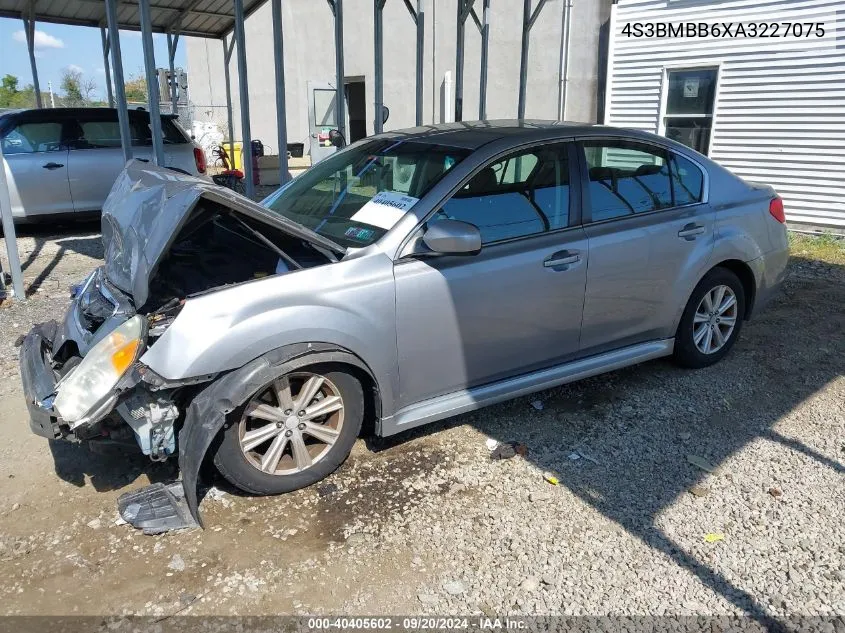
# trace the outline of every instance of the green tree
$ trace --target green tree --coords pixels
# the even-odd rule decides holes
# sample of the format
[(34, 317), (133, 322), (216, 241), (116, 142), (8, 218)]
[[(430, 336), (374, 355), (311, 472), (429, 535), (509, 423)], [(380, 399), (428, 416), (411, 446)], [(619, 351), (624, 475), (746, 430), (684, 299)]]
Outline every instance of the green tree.
[(143, 103), (147, 101), (147, 87), (145, 78), (141, 75), (137, 75), (132, 77), (124, 84), (127, 102), (139, 102)]
[[(34, 88), (30, 83), (22, 89), (16, 92), (11, 99), (10, 107), (15, 108), (36, 108), (36, 103), (35, 92)], [(42, 94), (42, 100), (44, 103), (48, 103), (49, 96), (43, 93)]]
[(19, 80), (15, 75), (6, 74), (0, 81), (0, 108), (33, 108), (36, 104), (34, 89), (32, 85), (27, 85), (19, 89)]
[(0, 107), (11, 107), (16, 95), (19, 93), (18, 86), (19, 81), (17, 77), (7, 73), (0, 81)]
[(66, 105), (72, 107), (84, 105), (85, 99), (82, 90), (82, 74), (80, 71), (67, 68), (63, 70), (62, 77), (60, 84), (61, 89), (64, 93), (64, 101)]

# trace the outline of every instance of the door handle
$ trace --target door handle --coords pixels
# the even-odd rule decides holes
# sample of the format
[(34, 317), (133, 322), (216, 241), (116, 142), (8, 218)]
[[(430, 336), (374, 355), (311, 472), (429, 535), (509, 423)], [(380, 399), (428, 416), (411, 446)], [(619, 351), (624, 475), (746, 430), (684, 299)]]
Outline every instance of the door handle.
[(580, 254), (568, 251), (560, 251), (562, 252), (555, 253), (543, 261), (543, 266), (547, 268), (554, 268), (576, 263), (580, 260)]
[(54, 162), (45, 163), (42, 167), (49, 170), (52, 170), (64, 167), (64, 164), (59, 164)]
[(685, 239), (689, 241), (694, 240), (696, 236), (701, 235), (705, 233), (705, 226), (693, 223), (689, 223), (682, 228), (678, 233), (678, 236)]

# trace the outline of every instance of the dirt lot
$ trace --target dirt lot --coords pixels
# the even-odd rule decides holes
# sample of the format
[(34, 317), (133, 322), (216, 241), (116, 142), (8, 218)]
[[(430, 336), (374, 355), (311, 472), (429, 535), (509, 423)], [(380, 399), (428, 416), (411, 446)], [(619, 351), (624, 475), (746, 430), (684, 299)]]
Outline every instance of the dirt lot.
[[(97, 234), (34, 234), (20, 238), (31, 301), (0, 305), (0, 614), (267, 614), (290, 613), (401, 614), (747, 614), (761, 622), (796, 615), (845, 615), (845, 314), (845, 249), (831, 240), (795, 240), (789, 279), (780, 298), (746, 327), (734, 352), (719, 366), (691, 373), (662, 360), (517, 400), (382, 442), (360, 440), (348, 462), (322, 486), (275, 498), (244, 497), (220, 483), (201, 505), (208, 529), (148, 537), (116, 522), (116, 499), (122, 492), (174, 477), (174, 470), (133, 455), (95, 455), (78, 446), (47, 442), (29, 433), (18, 377), (15, 339), (35, 322), (59, 316), (67, 303), (67, 289), (103, 255)], [(492, 462), (485, 439), (525, 442), (528, 456)], [(544, 473), (555, 473), (559, 486), (544, 481)]]

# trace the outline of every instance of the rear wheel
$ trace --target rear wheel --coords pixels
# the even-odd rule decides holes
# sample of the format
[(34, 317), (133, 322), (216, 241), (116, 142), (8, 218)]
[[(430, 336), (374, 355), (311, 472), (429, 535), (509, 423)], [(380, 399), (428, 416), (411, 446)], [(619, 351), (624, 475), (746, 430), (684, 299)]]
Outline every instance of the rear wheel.
[(278, 494), (295, 490), (315, 483), (334, 471), (348, 456), (361, 428), (364, 410), (363, 391), (360, 383), (354, 376), (330, 366), (316, 366), (285, 375), (260, 388), (245, 405), (230, 414), (214, 462), (221, 474), (234, 485), (253, 494)]
[(745, 291), (739, 279), (731, 270), (723, 268), (715, 268), (708, 273), (695, 288), (684, 311), (676, 334), (674, 356), (676, 362), (686, 367), (699, 368), (714, 364), (726, 355), (735, 343), (741, 329), (745, 307)]

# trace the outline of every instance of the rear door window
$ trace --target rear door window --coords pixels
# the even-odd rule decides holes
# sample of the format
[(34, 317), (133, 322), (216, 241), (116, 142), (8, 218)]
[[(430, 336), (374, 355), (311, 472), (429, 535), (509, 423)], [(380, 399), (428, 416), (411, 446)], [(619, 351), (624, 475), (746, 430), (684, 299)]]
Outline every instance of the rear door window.
[(100, 148), (117, 148), (121, 147), (121, 138), (119, 125), (117, 121), (99, 120), (83, 121), (79, 122), (80, 137), (75, 144), (77, 149), (89, 148), (93, 149)]
[(591, 218), (594, 222), (673, 207), (673, 201), (668, 152), (662, 149), (639, 143), (617, 140), (601, 141), (584, 141), (583, 146), (588, 169)]

